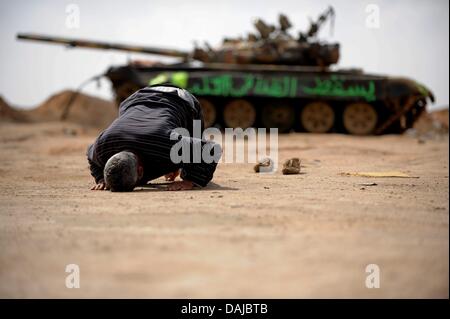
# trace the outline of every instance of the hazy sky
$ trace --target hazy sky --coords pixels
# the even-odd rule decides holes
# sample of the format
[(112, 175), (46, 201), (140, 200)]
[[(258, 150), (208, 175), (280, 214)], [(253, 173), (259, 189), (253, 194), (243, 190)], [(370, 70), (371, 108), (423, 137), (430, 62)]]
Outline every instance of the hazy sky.
[[(320, 34), (322, 39), (341, 43), (341, 59), (338, 67), (359, 67), (368, 72), (411, 77), (430, 87), (437, 97), (436, 107), (449, 104), (449, 0), (422, 1), (418, 0), (384, 0), (378, 1), (334, 0), (317, 1), (297, 0), (263, 0), (181, 1), (177, 0), (137, 1), (101, 1), (77, 0), (67, 1), (45, 0), (40, 1), (20, 0), (8, 1), (0, 0), (0, 94), (12, 104), (25, 107), (37, 105), (50, 95), (64, 89), (74, 89), (87, 78), (103, 72), (111, 65), (120, 65), (133, 58), (150, 58), (154, 60), (159, 57), (84, 49), (67, 49), (63, 47), (15, 40), (16, 32), (31, 32), (53, 35), (177, 48), (188, 50), (192, 49), (194, 40), (207, 41), (214, 46), (220, 44), (222, 36), (238, 36), (254, 30), (252, 23), (254, 18), (261, 17), (270, 23), (275, 23), (279, 13), (287, 13), (296, 31), (307, 28), (309, 16), (315, 19), (330, 3), (336, 10), (334, 33), (331, 37), (327, 24)], [(368, 28), (366, 8), (370, 4), (376, 4), (379, 9), (379, 28)], [(80, 12), (79, 28), (67, 27), (68, 14), (66, 10), (70, 4), (76, 4)], [(83, 92), (111, 98), (110, 84), (105, 80), (99, 90), (94, 83), (87, 87)]]

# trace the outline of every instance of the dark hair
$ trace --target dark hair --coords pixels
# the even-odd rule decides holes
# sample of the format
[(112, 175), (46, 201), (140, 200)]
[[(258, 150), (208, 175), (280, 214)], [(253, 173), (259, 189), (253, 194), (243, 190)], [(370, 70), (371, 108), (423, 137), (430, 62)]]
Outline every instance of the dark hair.
[(138, 181), (138, 175), (137, 171), (138, 165), (138, 161), (136, 155), (131, 152), (126, 151), (122, 151), (112, 156), (107, 162), (104, 169), (104, 179), (107, 186), (114, 192), (123, 192), (132, 191), (136, 185)]

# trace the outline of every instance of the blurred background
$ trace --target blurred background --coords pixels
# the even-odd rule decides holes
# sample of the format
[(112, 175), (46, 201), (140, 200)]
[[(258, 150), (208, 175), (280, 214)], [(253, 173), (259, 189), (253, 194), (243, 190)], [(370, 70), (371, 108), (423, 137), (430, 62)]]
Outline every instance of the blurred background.
[[(291, 32), (305, 31), (309, 24), (309, 18), (315, 19), (331, 4), (337, 13), (332, 35), (328, 24), (321, 31), (318, 38), (341, 43), (341, 57), (338, 67), (353, 67), (362, 68), (367, 72), (410, 77), (430, 87), (436, 95), (436, 102), (431, 109), (447, 106), (449, 101), (449, 2), (445, 0), (427, 1), (412, 0), (348, 1), (341, 0), (313, 1), (300, 0), (250, 1), (229, 0), (221, 2), (204, 0), (190, 1), (173, 0), (169, 2), (160, 0), (108, 1), (67, 1), (45, 0), (37, 2), (18, 0), (0, 2), (0, 66), (2, 73), (0, 80), (0, 94), (12, 105), (27, 108), (35, 106), (56, 92), (66, 89), (75, 89), (85, 80), (106, 70), (109, 66), (123, 64), (132, 59), (149, 59), (169, 62), (170, 58), (119, 52), (84, 49), (72, 49), (40, 43), (30, 43), (16, 40), (17, 32), (31, 32), (59, 36), (173, 48), (191, 51), (196, 40), (200, 44), (207, 40), (213, 47), (220, 44), (223, 37), (245, 36), (249, 32), (255, 32), (252, 21), (259, 16), (272, 25), (276, 23), (279, 12), (287, 14), (293, 25)], [(100, 89), (93, 82), (82, 91), (112, 100), (109, 81), (103, 80)], [(375, 27), (366, 24), (371, 3), (379, 7), (379, 25)], [(76, 25), (68, 21), (75, 7), (80, 19)]]

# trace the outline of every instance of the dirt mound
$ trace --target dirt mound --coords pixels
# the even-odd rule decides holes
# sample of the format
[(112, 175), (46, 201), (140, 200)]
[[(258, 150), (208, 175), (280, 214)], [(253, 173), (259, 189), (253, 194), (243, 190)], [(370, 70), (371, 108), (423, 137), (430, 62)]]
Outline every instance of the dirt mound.
[(0, 95), (0, 121), (17, 122), (25, 122), (27, 121), (26, 116), (24, 113), (11, 107)]
[[(52, 96), (36, 108), (29, 110), (19, 110), (12, 107), (0, 97), (0, 121), (17, 122), (47, 122), (60, 121), (64, 112), (66, 115), (64, 122), (77, 124), (83, 127), (102, 129), (106, 128), (117, 116), (117, 108), (115, 103), (95, 97), (80, 93), (76, 93), (72, 91), (67, 90)], [(66, 109), (70, 100), (72, 100), (70, 108)]]
[[(63, 114), (66, 114), (65, 122), (75, 123), (84, 126), (99, 128), (106, 128), (117, 116), (117, 106), (112, 102), (88, 95), (67, 90), (52, 96), (36, 108), (27, 112), (29, 117), (34, 121), (40, 122), (49, 121), (60, 121)], [(67, 106), (70, 100), (72, 100), (71, 105), (67, 112)]]
[(431, 115), (434, 121), (438, 122), (439, 123), (445, 128), (446, 128), (448, 132), (449, 126), (449, 109), (447, 106), (447, 108), (440, 110), (432, 112)]
[(439, 110), (430, 112), (424, 112), (414, 125), (413, 130), (417, 133), (421, 135), (434, 135), (447, 134), (449, 131), (449, 108)]

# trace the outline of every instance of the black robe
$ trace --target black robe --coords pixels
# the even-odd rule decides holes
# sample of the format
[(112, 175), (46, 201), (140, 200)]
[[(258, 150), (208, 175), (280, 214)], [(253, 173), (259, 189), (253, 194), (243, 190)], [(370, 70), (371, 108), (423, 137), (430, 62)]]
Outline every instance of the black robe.
[[(108, 128), (101, 133), (93, 144), (88, 147), (87, 155), (91, 173), (97, 183), (103, 181), (103, 168), (110, 157), (119, 152), (127, 150), (135, 152), (141, 159), (144, 169), (144, 175), (141, 184), (175, 171), (181, 168), (181, 179), (189, 180), (200, 186), (206, 186), (212, 178), (221, 154), (220, 146), (211, 141), (193, 138), (193, 120), (201, 120), (201, 132), (203, 132), (203, 118), (199, 102), (188, 91), (169, 85), (159, 85), (144, 88), (136, 92), (122, 102), (119, 108), (119, 116)], [(179, 142), (181, 138), (191, 146), (190, 153), (190, 160), (175, 164), (171, 159), (170, 154), (172, 146)], [(201, 158), (200, 162), (193, 162), (194, 143), (200, 143), (201, 147), (211, 149), (215, 160), (210, 163)], [(177, 134), (172, 131), (176, 128), (185, 128), (190, 133), (190, 138), (179, 136), (173, 139)]]

